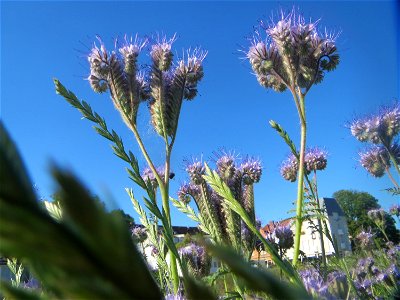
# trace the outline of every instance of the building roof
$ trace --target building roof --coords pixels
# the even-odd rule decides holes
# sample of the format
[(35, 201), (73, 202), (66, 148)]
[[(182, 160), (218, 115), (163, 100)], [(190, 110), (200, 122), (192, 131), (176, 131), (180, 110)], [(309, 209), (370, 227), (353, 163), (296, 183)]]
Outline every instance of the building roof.
[(321, 198), (320, 202), (325, 203), (326, 210), (328, 215), (333, 215), (333, 213), (337, 213), (340, 216), (345, 216), (344, 212), (343, 211), (337, 201), (333, 198)]
[(288, 218), (277, 222), (271, 221), (266, 225), (263, 227), (261, 227), (260, 232), (265, 238), (266, 236), (266, 234), (271, 233), (278, 225), (283, 226), (287, 226), (294, 221), (294, 218)]

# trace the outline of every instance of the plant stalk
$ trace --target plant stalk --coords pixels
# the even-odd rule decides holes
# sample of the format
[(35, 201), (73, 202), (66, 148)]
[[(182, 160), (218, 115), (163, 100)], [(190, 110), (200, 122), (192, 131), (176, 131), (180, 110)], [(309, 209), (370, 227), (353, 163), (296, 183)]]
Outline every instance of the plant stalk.
[(300, 106), (298, 111), (301, 125), (301, 135), (300, 146), (299, 159), (298, 182), (298, 187), (296, 207), (296, 227), (294, 247), (294, 255), (292, 264), (295, 268), (297, 266), (300, 249), (300, 245), (302, 222), (303, 201), (304, 195), (304, 163), (306, 143), (306, 129), (305, 106), (305, 100), (304, 96), (300, 93), (298, 97), (294, 91), (292, 92), (296, 103), (298, 99)]

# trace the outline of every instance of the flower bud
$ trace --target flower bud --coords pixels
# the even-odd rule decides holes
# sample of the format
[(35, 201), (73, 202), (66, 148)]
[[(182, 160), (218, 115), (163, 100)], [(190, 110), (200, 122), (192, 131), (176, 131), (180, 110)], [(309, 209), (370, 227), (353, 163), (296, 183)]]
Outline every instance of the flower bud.
[(305, 155), (305, 163), (307, 171), (311, 172), (312, 171), (323, 170), (326, 168), (327, 162), (327, 152), (318, 148), (312, 148), (307, 151)]
[(205, 174), (205, 167), (204, 167), (202, 162), (200, 161), (194, 161), (192, 164), (188, 165), (187, 164), (186, 171), (187, 171), (192, 182), (193, 183), (196, 185), (200, 185), (204, 180), (202, 176), (203, 175)]
[(244, 184), (247, 185), (253, 184), (259, 182), (260, 178), (261, 178), (262, 172), (261, 162), (258, 160), (254, 158), (248, 158), (241, 164), (240, 168)]
[(171, 48), (172, 44), (176, 39), (175, 34), (171, 39), (167, 40), (165, 36), (160, 40), (160, 38), (159, 37), (157, 43), (153, 44), (151, 48), (150, 55), (153, 61), (155, 67), (162, 71), (167, 71), (170, 67), (172, 63), (173, 55)]

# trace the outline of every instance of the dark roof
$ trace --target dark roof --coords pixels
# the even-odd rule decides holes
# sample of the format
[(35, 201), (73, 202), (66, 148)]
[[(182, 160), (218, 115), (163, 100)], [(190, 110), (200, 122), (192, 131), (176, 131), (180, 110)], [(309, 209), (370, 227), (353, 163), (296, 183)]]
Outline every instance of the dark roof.
[(334, 211), (335, 212), (340, 216), (345, 216), (344, 212), (343, 211), (337, 201), (333, 198), (321, 198), (321, 199), (325, 204), (326, 210), (328, 215), (333, 215)]
[(173, 226), (174, 235), (175, 234), (191, 234), (191, 235), (199, 233), (200, 231), (197, 227), (193, 227), (179, 226)]

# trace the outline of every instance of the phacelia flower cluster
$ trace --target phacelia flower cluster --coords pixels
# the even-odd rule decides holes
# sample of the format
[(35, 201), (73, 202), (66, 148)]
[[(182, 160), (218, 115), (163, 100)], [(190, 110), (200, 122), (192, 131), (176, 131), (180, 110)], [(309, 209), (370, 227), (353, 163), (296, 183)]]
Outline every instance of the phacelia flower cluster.
[(312, 171), (323, 170), (326, 168), (327, 164), (327, 151), (323, 150), (316, 147), (314, 148), (308, 149), (305, 154), (305, 160), (306, 170), (311, 172)]
[(364, 249), (368, 249), (372, 247), (373, 245), (373, 237), (374, 235), (370, 232), (365, 231), (361, 231), (356, 237), (358, 241), (361, 248)]
[[(152, 168), (146, 167), (143, 171), (141, 175), (144, 181), (146, 182), (150, 181), (151, 184), (153, 188), (156, 188), (158, 185), (155, 175), (151, 169)], [(156, 170), (158, 175), (163, 181), (165, 177), (165, 168), (164, 166), (160, 166), (156, 168)], [(170, 172), (169, 175), (170, 176), (174, 173)]]
[(259, 82), (263, 86), (267, 88), (271, 88), (277, 91), (283, 91), (289, 87), (298, 86), (308, 90), (313, 84), (322, 82), (325, 73), (334, 70), (339, 62), (339, 57), (335, 43), (336, 36), (327, 33), (321, 34), (317, 28), (317, 22), (308, 22), (293, 10), (289, 14), (285, 15), (282, 13), (278, 22), (268, 25), (262, 22), (260, 28), (256, 31), (246, 55)]
[[(316, 171), (325, 169), (327, 165), (327, 153), (325, 150), (315, 147), (306, 150), (304, 162), (305, 166), (305, 174), (309, 175), (311, 171)], [(280, 173), (284, 179), (291, 182), (295, 182), (297, 178), (298, 170), (298, 159), (291, 153), (282, 163), (280, 169)]]
[(391, 166), (389, 154), (386, 149), (382, 146), (377, 146), (375, 145), (364, 151), (359, 153), (360, 159), (360, 164), (373, 176), (378, 178), (383, 176), (385, 174), (385, 170)]
[(110, 52), (106, 48), (99, 38), (100, 46), (94, 45), (88, 57), (90, 68), (90, 73), (88, 80), (93, 90), (98, 93), (103, 93), (109, 90), (115, 107), (120, 113), (124, 121), (129, 127), (136, 126), (136, 121), (139, 103), (148, 99), (152, 123), (157, 133), (163, 137), (175, 135), (181, 106), (183, 99), (192, 100), (197, 94), (197, 85), (204, 76), (203, 65), (207, 52), (200, 49), (189, 50), (183, 58), (174, 63), (173, 58), (172, 45), (176, 39), (175, 35), (169, 39), (165, 36), (156, 38), (150, 48), (150, 55), (152, 62), (152, 67), (147, 69), (143, 73), (138, 67), (138, 59), (140, 54), (149, 43), (148, 39), (141, 39), (137, 36), (129, 38), (126, 35), (120, 47)]
[[(221, 240), (236, 246), (241, 245), (242, 249), (250, 254), (253, 249), (255, 242), (255, 237), (249, 230), (246, 225), (241, 223), (241, 219), (207, 183), (203, 177), (205, 173), (205, 166), (200, 160), (195, 160), (191, 163), (187, 164), (186, 169), (190, 178), (190, 184), (186, 183), (182, 185), (178, 192), (178, 197), (181, 202), (187, 203), (193, 198), (205, 224), (203, 224), (208, 232), (214, 240)], [(253, 185), (261, 180), (262, 170), (261, 162), (257, 158), (247, 157), (239, 163), (238, 156), (231, 153), (222, 152), (215, 158), (216, 172), (232, 193), (235, 198), (242, 206), (252, 220), (256, 223), (254, 207), (254, 196)]]
[(400, 131), (400, 103), (398, 102), (391, 106), (382, 108), (378, 114), (372, 115), (368, 117), (364, 117), (356, 120), (350, 125), (352, 135), (362, 142), (370, 142), (376, 144), (384, 144), (389, 145), (395, 136), (397, 136)]
[(140, 226), (135, 226), (131, 231), (132, 237), (136, 243), (143, 243), (147, 238), (147, 232), (145, 228)]
[(194, 243), (191, 243), (186, 246), (179, 249), (178, 251), (181, 256), (187, 260), (189, 268), (192, 274), (197, 277), (204, 276), (208, 275), (211, 265), (211, 259), (207, 254), (204, 247), (198, 245)]
[(288, 225), (278, 225), (275, 229), (275, 236), (277, 240), (278, 246), (282, 249), (289, 249), (293, 246), (294, 242), (294, 234), (291, 228), (290, 224)]

